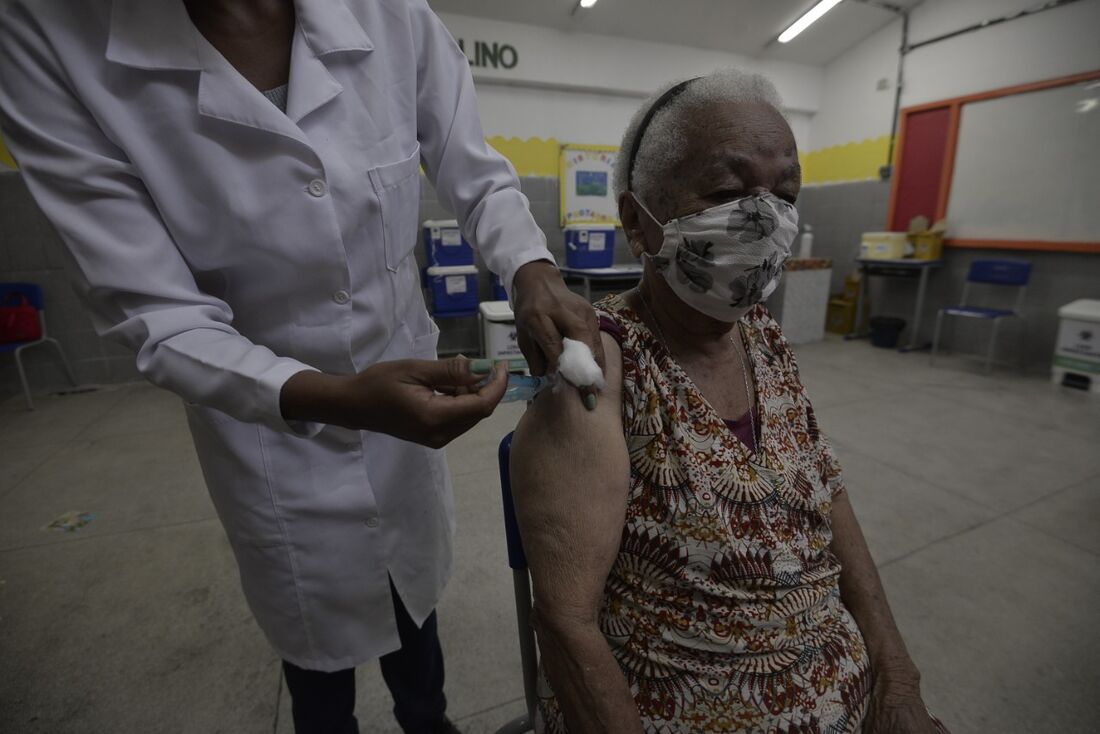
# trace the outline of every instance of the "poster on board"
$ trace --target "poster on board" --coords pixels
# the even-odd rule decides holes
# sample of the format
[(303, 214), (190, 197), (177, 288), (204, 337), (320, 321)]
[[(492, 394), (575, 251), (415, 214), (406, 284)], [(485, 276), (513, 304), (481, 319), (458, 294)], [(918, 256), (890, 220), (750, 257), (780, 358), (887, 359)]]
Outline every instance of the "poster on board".
[(559, 175), (559, 184), (561, 195), (561, 225), (576, 224), (610, 224), (618, 226), (618, 209), (612, 186), (612, 174), (618, 149), (610, 146), (576, 145), (566, 145), (561, 148)]

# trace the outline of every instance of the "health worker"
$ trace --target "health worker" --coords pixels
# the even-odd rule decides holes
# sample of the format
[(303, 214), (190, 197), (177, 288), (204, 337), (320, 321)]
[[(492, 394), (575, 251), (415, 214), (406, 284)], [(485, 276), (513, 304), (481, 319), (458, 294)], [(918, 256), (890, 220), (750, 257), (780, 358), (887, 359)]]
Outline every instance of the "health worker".
[(437, 330), (425, 309), (414, 252), (417, 241), (421, 169), (513, 298), (523, 350), (537, 375), (555, 366), (563, 336), (585, 341), (603, 363), (596, 317), (590, 303), (566, 289), (510, 165), (484, 142), (468, 60), (423, 0), (10, 0), (0, 9), (0, 128), (32, 194), (66, 244), (68, 269), (99, 333), (132, 349), (143, 376), (182, 397), (206, 483), (239, 565), (242, 588), (258, 624), (283, 660), (297, 732), (355, 732), (355, 665), (378, 658), (404, 732), (449, 732), (434, 609), (451, 571), (454, 522), (451, 483), (441, 447), (489, 415), (505, 390), (506, 376), (499, 368), (487, 383), (462, 360), (436, 360)]

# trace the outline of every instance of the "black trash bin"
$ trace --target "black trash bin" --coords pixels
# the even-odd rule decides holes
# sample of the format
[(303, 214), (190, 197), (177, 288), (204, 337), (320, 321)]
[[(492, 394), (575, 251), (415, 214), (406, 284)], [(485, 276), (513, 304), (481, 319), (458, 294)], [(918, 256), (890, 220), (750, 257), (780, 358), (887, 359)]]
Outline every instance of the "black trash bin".
[(906, 324), (905, 320), (900, 318), (887, 316), (880, 316), (870, 318), (870, 338), (873, 346), (883, 348), (896, 348), (898, 344), (900, 335)]

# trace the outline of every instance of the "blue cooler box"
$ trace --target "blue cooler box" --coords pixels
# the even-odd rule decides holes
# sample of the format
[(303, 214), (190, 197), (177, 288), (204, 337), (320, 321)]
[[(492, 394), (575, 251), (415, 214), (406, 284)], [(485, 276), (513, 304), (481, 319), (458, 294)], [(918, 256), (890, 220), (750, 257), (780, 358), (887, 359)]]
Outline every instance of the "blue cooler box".
[(462, 235), (457, 220), (427, 220), (422, 223), (426, 257), (429, 265), (448, 266), (460, 266), (473, 265), (475, 261), (474, 252), (472, 248)]
[(460, 312), (476, 312), (479, 304), (478, 291), (478, 271), (476, 266), (436, 266), (427, 268), (427, 278), (432, 298), (432, 314), (450, 314)]
[(587, 269), (612, 267), (614, 260), (615, 227), (608, 225), (582, 224), (570, 224), (565, 226), (566, 263), (567, 267)]

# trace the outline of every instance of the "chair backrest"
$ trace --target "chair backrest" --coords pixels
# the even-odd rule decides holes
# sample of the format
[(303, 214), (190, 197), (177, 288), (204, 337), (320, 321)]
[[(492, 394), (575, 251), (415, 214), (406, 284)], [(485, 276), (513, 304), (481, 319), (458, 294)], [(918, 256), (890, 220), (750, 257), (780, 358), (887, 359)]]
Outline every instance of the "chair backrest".
[(1026, 286), (1029, 280), (1031, 268), (1031, 263), (1026, 261), (1006, 260), (991, 260), (977, 260), (971, 263), (967, 278), (967, 282), (1007, 286)]
[(1006, 260), (991, 260), (977, 260), (971, 263), (960, 300), (960, 305), (967, 306), (972, 305), (970, 299), (971, 284), (1017, 287), (1017, 292), (1013, 310), (1018, 316), (1022, 311), (1024, 298), (1031, 271), (1031, 263), (1026, 261)]
[(0, 305), (11, 305), (9, 299), (20, 295), (24, 296), (29, 304), (39, 311), (43, 310), (44, 302), (42, 289), (39, 285), (30, 283), (0, 283)]
[(528, 566), (524, 552), (516, 518), (510, 483), (510, 450), (513, 433), (509, 433), (501, 441), (498, 451), (498, 459), (508, 556), (510, 568), (514, 570), (526, 570)]
[(515, 513), (510, 483), (510, 450), (513, 436), (510, 432), (501, 441), (498, 451), (498, 458), (509, 566), (512, 570), (515, 599), (526, 714), (506, 724), (497, 730), (495, 734), (514, 734), (533, 731), (537, 701), (538, 652), (532, 623), (532, 604), (531, 585), (526, 558), (523, 549)]

